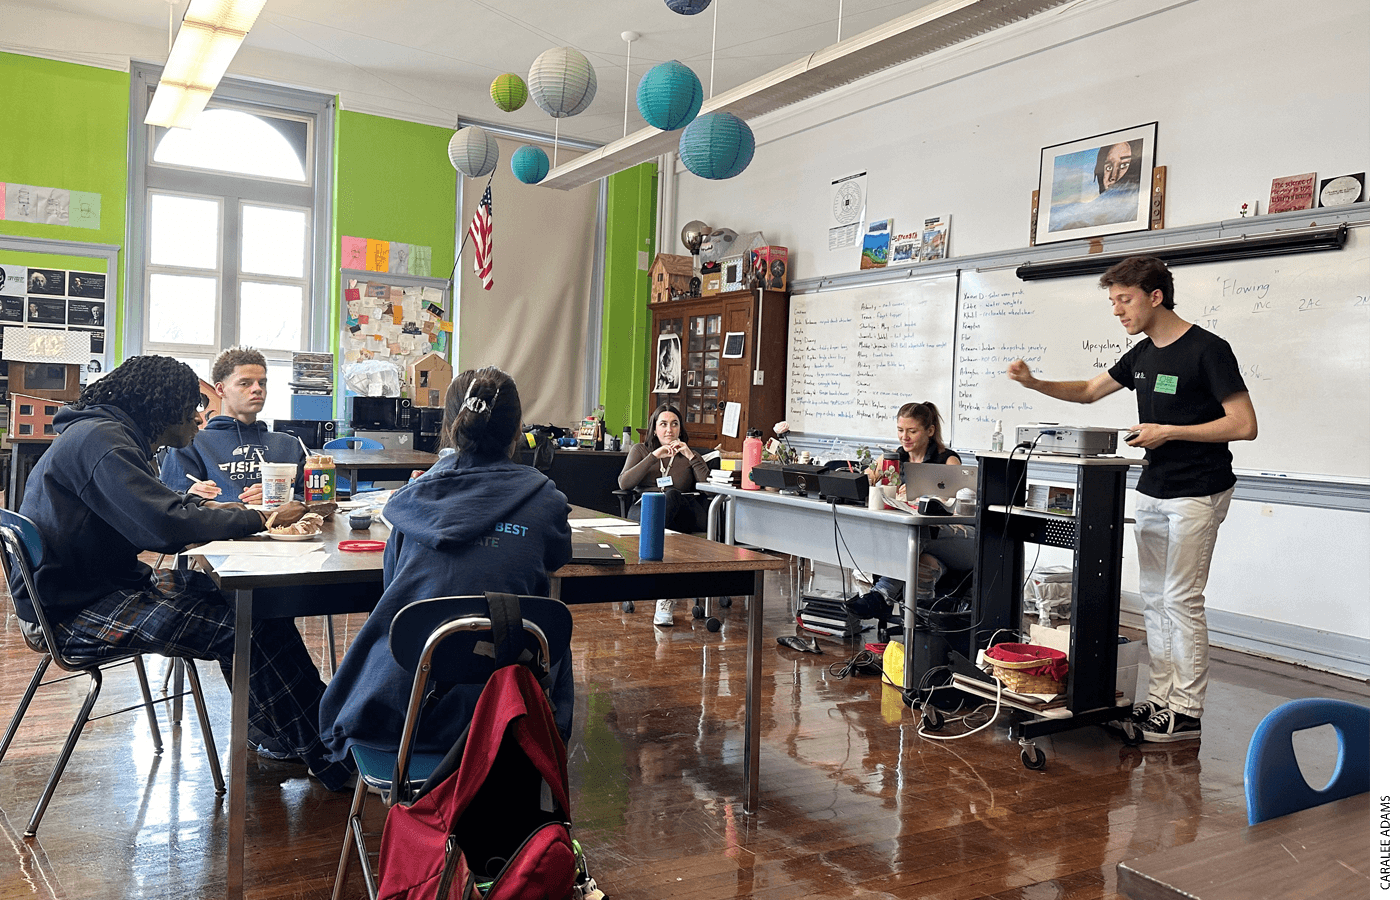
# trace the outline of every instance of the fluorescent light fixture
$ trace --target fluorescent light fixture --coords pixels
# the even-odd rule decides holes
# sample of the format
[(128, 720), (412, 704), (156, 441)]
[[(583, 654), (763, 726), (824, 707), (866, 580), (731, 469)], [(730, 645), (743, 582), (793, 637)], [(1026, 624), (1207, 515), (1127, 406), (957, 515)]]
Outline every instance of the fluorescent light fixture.
[(145, 124), (169, 127), (190, 128), (195, 118), (204, 108), (267, 0), (191, 0), (183, 18), (145, 119)]

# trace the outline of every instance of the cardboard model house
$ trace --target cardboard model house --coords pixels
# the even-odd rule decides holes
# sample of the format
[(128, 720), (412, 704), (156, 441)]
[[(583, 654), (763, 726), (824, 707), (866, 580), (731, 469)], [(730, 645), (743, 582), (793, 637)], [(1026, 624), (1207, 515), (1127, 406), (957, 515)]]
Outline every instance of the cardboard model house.
[(67, 401), (77, 399), (82, 388), (80, 372), (88, 360), (90, 344), (87, 333), (33, 327), (10, 327), (5, 330), (3, 357), (9, 364), (9, 386), (11, 391), (45, 399)]
[(453, 368), (439, 352), (431, 351), (414, 361), (410, 367), (411, 388), (414, 405), (418, 407), (442, 407), (447, 389), (453, 379)]
[(44, 397), (34, 396), (11, 391), (10, 436), (12, 440), (52, 440), (56, 435), (53, 424), (54, 417), (60, 408), (64, 405), (62, 401)]

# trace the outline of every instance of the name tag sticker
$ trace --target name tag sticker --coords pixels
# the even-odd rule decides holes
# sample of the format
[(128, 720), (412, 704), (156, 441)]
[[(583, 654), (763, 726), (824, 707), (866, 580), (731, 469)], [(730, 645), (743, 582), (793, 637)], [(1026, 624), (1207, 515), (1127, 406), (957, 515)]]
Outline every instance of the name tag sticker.
[(663, 476), (658, 478), (656, 482), (658, 487), (663, 488), (671, 487), (673, 483), (673, 478), (670, 476)]
[(1178, 377), (1174, 375), (1158, 374), (1153, 392), (1175, 395), (1177, 393)]

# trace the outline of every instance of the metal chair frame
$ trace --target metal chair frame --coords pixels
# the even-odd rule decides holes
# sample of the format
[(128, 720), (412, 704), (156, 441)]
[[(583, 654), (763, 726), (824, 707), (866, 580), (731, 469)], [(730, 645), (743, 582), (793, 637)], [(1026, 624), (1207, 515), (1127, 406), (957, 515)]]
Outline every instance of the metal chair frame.
[[(43, 560), (42, 538), (32, 520), (12, 511), (0, 510), (0, 541), (4, 547), (4, 571), (8, 581), (17, 569), (29, 596), (43, 640), (25, 631), (26, 642), (41, 658), (0, 743), (0, 762), (4, 757), (38, 688), (86, 675), (91, 681), (89, 690), (74, 720), (53, 770), (24, 833), (25, 837), (34, 837), (81, 734), (88, 723), (143, 708), (146, 712), (157, 755), (164, 751), (142, 653), (114, 650), (97, 658), (71, 657), (53, 649), (59, 647), (34, 581), (33, 572)], [(127, 663), (134, 664), (143, 702), (99, 715), (91, 715), (102, 687), (103, 671)], [(226, 788), (198, 674), (190, 658), (178, 658), (189, 681), (189, 691), (161, 698), (161, 703), (173, 703), (186, 694), (193, 696), (216, 794), (222, 795)], [(45, 681), (44, 677), (52, 663), (69, 674)]]

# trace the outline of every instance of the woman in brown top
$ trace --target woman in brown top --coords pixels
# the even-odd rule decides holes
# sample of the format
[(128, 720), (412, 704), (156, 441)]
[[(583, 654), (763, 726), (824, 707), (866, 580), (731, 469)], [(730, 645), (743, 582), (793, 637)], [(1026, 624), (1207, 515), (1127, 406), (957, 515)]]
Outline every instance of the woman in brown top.
[[(701, 455), (688, 446), (686, 430), (676, 407), (671, 404), (662, 404), (651, 414), (646, 441), (632, 447), (617, 480), (622, 490), (663, 491), (666, 496), (666, 528), (675, 531), (692, 532), (704, 529), (709, 497), (685, 496), (695, 492), (697, 483), (708, 480), (710, 468)], [(634, 503), (627, 516), (634, 520), (640, 519), (640, 503)]]

